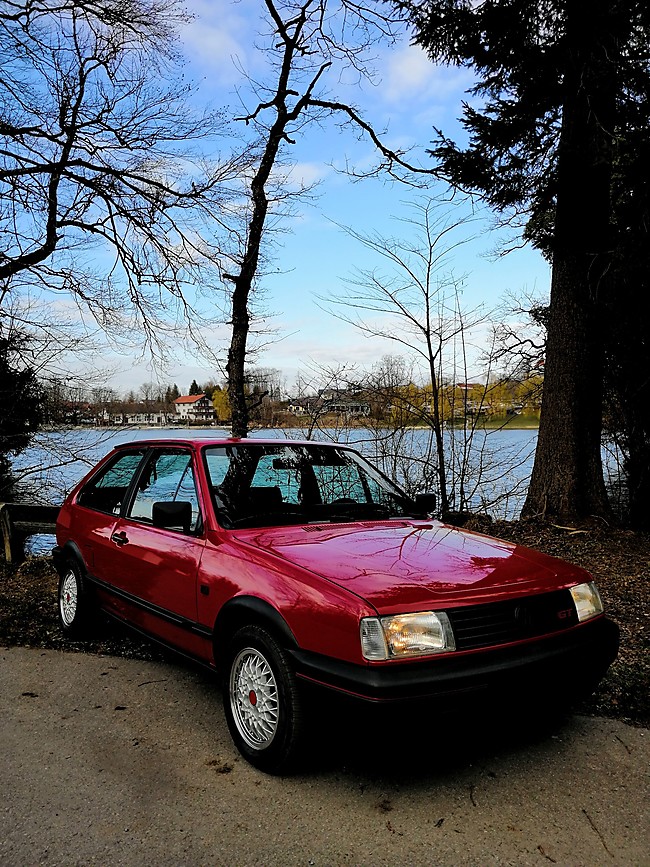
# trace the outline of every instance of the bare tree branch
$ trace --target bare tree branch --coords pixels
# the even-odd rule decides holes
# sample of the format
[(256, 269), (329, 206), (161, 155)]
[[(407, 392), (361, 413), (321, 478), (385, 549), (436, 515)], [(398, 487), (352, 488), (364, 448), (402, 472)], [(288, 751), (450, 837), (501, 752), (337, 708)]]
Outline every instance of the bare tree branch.
[(3, 303), (28, 280), (51, 291), (71, 293), (102, 325), (122, 319), (143, 330), (147, 344), (159, 347), (157, 335), (180, 315), (194, 312), (186, 300), (188, 287), (218, 283), (230, 238), (236, 229), (243, 174), (251, 164), (255, 146), (240, 147), (240, 154), (218, 156), (219, 141), (231, 147), (228, 125), (220, 113), (195, 111), (190, 105), (191, 88), (176, 85), (176, 28), (188, 18), (177, 0), (14, 0), (0, 8), (0, 52), (3, 57), (0, 92), (0, 299)]

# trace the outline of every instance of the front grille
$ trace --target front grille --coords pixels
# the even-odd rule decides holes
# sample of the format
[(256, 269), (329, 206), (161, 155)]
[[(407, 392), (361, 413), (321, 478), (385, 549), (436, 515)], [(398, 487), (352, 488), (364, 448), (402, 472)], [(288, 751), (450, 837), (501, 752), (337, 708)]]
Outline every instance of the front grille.
[(561, 631), (577, 624), (577, 613), (569, 589), (500, 602), (482, 604), (446, 610), (453, 629), (457, 650), (467, 650), (489, 647)]

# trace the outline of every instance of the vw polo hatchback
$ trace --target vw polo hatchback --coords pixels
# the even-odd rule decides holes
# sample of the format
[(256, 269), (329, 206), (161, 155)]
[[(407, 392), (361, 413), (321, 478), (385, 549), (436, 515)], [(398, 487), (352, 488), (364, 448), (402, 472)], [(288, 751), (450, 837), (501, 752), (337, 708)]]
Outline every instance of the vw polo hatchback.
[(221, 673), (226, 719), (237, 748), (252, 765), (276, 774), (296, 763), (305, 734), (303, 707), (306, 689), (338, 692), (365, 702), (429, 701), (444, 711), (470, 699), (485, 704), (506, 695), (548, 704), (561, 703), (593, 690), (617, 654), (618, 629), (604, 614), (598, 591), (589, 574), (580, 568), (515, 545), (442, 524), (429, 516), (434, 502), (429, 494), (411, 499), (354, 450), (339, 445), (279, 440), (185, 440), (141, 441), (116, 447), (68, 496), (59, 514), (54, 560), (60, 576), (59, 617), (64, 632), (77, 636), (91, 632), (101, 611)]

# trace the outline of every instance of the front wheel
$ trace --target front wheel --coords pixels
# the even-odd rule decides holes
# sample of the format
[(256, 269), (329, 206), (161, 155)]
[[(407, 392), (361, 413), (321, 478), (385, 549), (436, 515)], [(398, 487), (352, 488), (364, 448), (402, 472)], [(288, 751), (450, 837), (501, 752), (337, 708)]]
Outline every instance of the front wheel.
[(276, 774), (287, 772), (294, 767), (300, 751), (303, 723), (302, 706), (295, 677), (286, 654), (271, 635), (263, 627), (249, 626), (239, 630), (234, 636), (229, 648), (224, 691), (224, 709), (230, 733), (240, 753), (254, 766), (269, 773)]
[(72, 638), (83, 638), (88, 636), (96, 623), (97, 615), (97, 609), (95, 601), (90, 592), (86, 590), (82, 581), (79, 568), (71, 563), (67, 563), (59, 581), (58, 602), (58, 612), (60, 625), (65, 635)]

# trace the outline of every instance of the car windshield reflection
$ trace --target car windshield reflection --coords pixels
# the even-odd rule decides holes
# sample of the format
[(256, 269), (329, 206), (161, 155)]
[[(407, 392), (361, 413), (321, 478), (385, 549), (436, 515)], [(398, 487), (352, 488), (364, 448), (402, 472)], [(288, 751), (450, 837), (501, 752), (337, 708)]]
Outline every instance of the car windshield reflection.
[(255, 527), (320, 522), (342, 522), (389, 519), (422, 516), (413, 501), (355, 452), (340, 447), (315, 444), (277, 445), (247, 445), (207, 447), (204, 453), (213, 498), (220, 523), (227, 528)]

